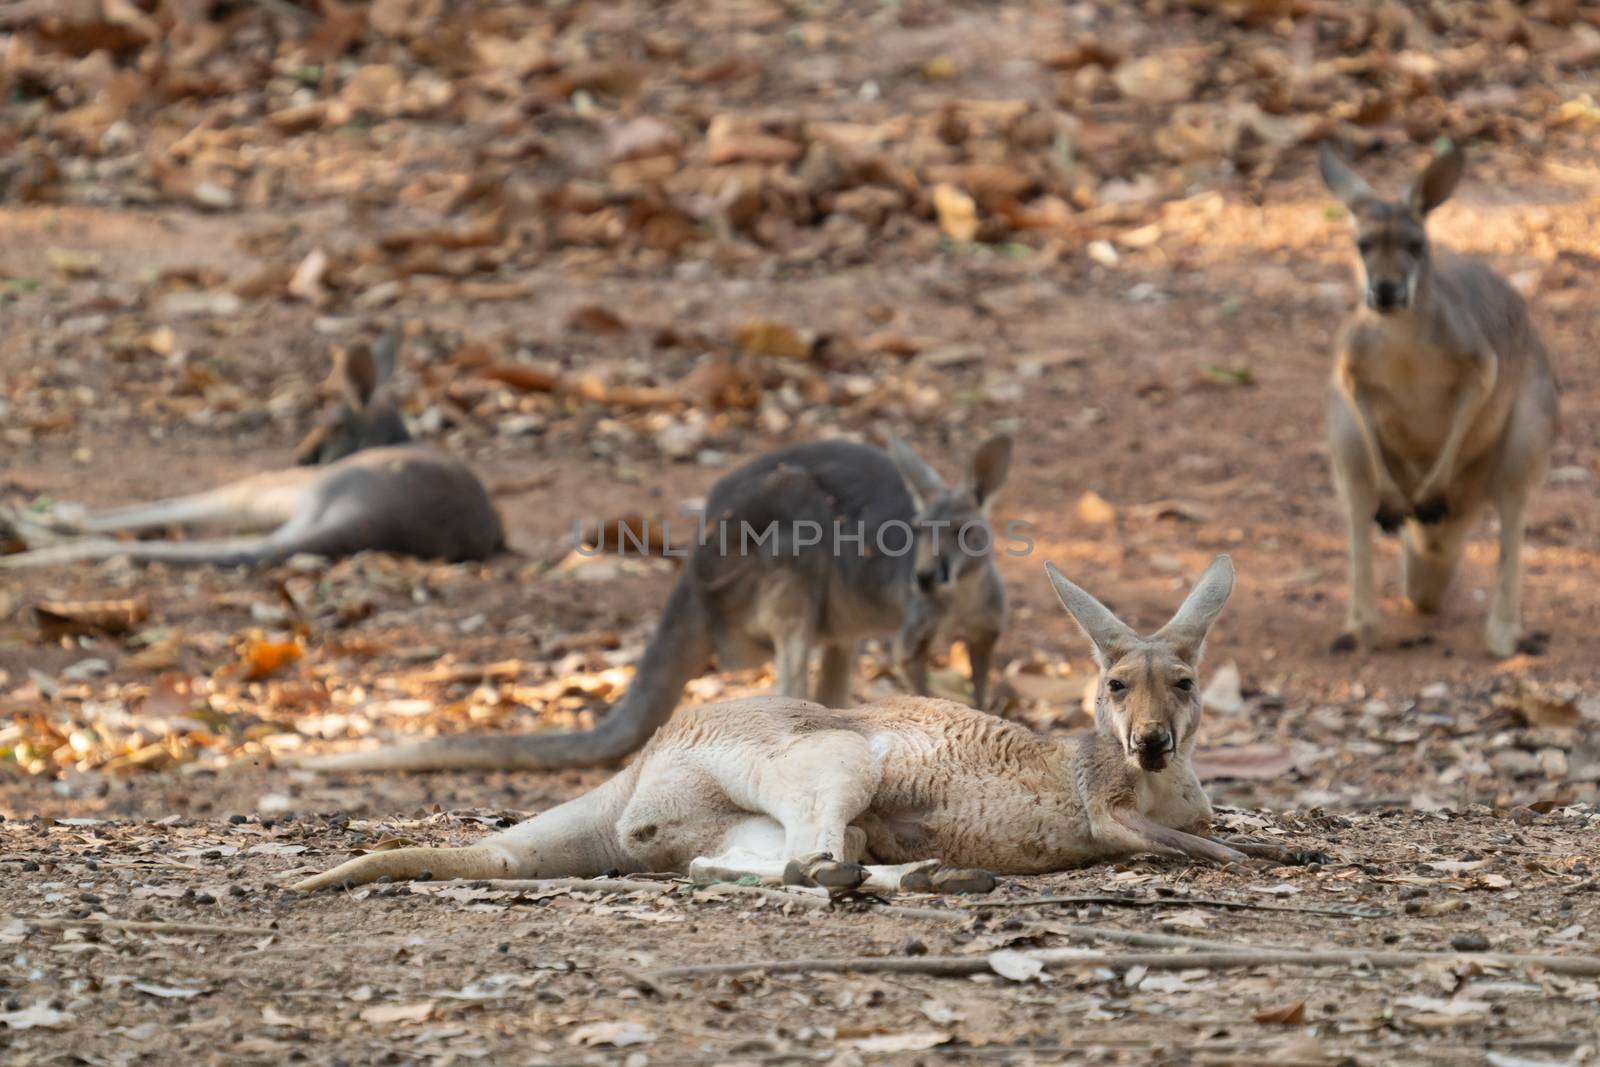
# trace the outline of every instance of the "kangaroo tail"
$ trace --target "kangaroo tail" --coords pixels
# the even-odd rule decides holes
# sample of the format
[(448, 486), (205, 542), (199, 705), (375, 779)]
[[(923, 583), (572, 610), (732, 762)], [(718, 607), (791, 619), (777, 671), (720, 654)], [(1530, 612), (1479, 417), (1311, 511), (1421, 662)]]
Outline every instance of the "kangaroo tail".
[(342, 884), (363, 884), (386, 877), (396, 880), (411, 880), (425, 875), (432, 880), (509, 878), (518, 876), (517, 866), (512, 856), (500, 849), (482, 846), (458, 847), (411, 847), (370, 853), (345, 862), (328, 871), (305, 879), (290, 886), (296, 891), (307, 892)]
[(638, 871), (638, 865), (624, 851), (617, 837), (616, 823), (630, 799), (640, 774), (637, 762), (592, 791), (532, 817), (514, 827), (466, 847), (415, 847), (368, 853), (292, 885), (293, 890), (307, 892), (337, 885), (368, 883), (386, 877), (397, 880), (425, 877), (432, 880), (595, 876), (612, 869)]
[(457, 735), (389, 748), (309, 758), (299, 763), (304, 768), (321, 771), (546, 770), (613, 764), (640, 748), (671, 715), (686, 683), (703, 671), (714, 649), (708, 618), (687, 568), (675, 587), (624, 698), (591, 730), (512, 735)]

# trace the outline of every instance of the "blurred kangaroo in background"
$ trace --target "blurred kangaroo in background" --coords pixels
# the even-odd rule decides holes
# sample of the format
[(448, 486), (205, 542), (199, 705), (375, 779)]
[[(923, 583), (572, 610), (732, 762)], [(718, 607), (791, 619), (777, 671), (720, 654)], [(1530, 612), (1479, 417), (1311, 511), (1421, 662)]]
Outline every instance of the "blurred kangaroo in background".
[(1522, 297), (1488, 265), (1433, 249), (1425, 229), (1425, 216), (1450, 196), (1463, 172), (1463, 155), (1455, 148), (1434, 159), (1399, 201), (1384, 201), (1326, 145), (1320, 153), (1320, 172), (1329, 189), (1350, 209), (1364, 298), (1343, 329), (1336, 356), (1329, 407), (1330, 448), (1335, 481), (1347, 515), (1350, 549), (1350, 603), (1344, 632), (1333, 646), (1338, 650), (1372, 646), (1378, 621), (1371, 562), (1371, 522), (1390, 533), (1402, 528), (1403, 586), (1407, 600), (1421, 613), (1436, 613), (1472, 527), (1486, 505), (1495, 508), (1500, 524), (1497, 572), (1487, 623), (1487, 646), (1495, 657), (1539, 649), (1541, 642), (1522, 638), (1520, 563), (1527, 509), (1544, 479), (1557, 423), (1557, 384)]
[[(393, 331), (380, 340), (376, 354), (364, 344), (335, 355), (335, 375), (345, 395), (296, 450), (297, 468), (262, 473), (206, 492), (91, 513), (67, 525), (73, 534), (101, 534), (175, 526), (198, 525), (269, 532), (216, 540), (135, 541), (100, 538), (69, 540), (0, 558), (0, 569), (118, 558), (185, 564), (242, 565), (274, 564), (300, 552), (335, 557), (373, 550), (455, 562), (485, 559), (504, 546), (501, 522), (482, 483), (462, 462), (413, 441), (386, 387), (399, 342)], [(56, 532), (13, 514), (11, 521), (25, 541), (56, 540)]]
[(512, 736), (453, 736), (392, 748), (309, 759), (301, 765), (321, 770), (547, 769), (612, 763), (637, 750), (670, 717), (686, 684), (706, 669), (713, 654), (722, 670), (745, 669), (774, 659), (778, 694), (805, 698), (813, 650), (822, 649), (814, 699), (830, 708), (847, 707), (859, 643), (868, 638), (893, 638), (895, 663), (916, 693), (927, 692), (926, 658), (935, 643), (962, 640), (969, 650), (975, 704), (984, 705), (992, 654), (1004, 625), (1007, 599), (993, 557), (995, 539), (986, 511), (1010, 468), (1011, 439), (1000, 435), (978, 448), (965, 483), (953, 490), (902, 441), (892, 438), (889, 451), (839, 440), (779, 448), (727, 474), (710, 489), (698, 542), (688, 557), (625, 696), (593, 730)]

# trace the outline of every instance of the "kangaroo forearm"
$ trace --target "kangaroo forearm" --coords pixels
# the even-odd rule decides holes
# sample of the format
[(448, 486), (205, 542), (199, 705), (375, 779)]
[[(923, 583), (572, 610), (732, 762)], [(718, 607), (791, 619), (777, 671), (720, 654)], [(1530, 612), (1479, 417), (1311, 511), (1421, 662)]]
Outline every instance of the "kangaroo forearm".
[(1342, 355), (1336, 367), (1334, 378), (1335, 385), (1353, 417), (1376, 484), (1380, 487), (1394, 484), (1394, 479), (1383, 459), (1381, 446), (1374, 428), (1374, 419), (1370, 394), (1360, 386), (1351, 367), (1348, 357)]
[(1445, 440), (1433, 465), (1424, 478), (1423, 485), (1437, 492), (1448, 485), (1458, 468), (1461, 450), (1468, 434), (1492, 396), (1498, 380), (1498, 359), (1490, 353), (1479, 356), (1479, 367), (1460, 393)]

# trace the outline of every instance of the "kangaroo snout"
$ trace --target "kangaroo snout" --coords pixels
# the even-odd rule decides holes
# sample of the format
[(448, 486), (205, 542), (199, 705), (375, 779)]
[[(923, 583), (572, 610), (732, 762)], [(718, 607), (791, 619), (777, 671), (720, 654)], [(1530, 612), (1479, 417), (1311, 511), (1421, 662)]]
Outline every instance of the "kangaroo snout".
[(1408, 304), (1409, 286), (1402, 281), (1378, 280), (1369, 285), (1368, 301), (1372, 308), (1380, 312), (1386, 312), (1402, 309)]
[(1171, 730), (1164, 725), (1151, 723), (1137, 728), (1131, 739), (1140, 765), (1147, 770), (1161, 770), (1174, 749), (1174, 740)]

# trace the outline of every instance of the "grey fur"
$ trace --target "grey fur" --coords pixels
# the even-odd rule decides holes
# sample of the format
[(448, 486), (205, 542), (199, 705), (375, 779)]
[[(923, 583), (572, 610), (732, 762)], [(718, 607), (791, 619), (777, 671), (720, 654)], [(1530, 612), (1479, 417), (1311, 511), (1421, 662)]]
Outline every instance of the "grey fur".
[[(258, 531), (244, 536), (192, 541), (124, 541), (101, 536), (63, 540), (37, 528), (32, 539), (58, 542), (0, 558), (0, 570), (126, 557), (135, 561), (232, 566), (274, 564), (300, 552), (338, 557), (371, 550), (456, 562), (485, 559), (504, 546), (502, 526), (484, 486), (463, 463), (412, 440), (385, 386), (398, 337), (391, 333), (381, 343), (377, 357), (361, 346), (338, 360), (336, 371), (346, 396), (327, 420), (302, 442), (296, 456), (302, 467), (264, 473), (202, 493), (88, 514), (70, 533), (107, 534), (190, 524)], [(26, 533), (29, 524), (19, 519), (16, 524)]]
[[(822, 651), (814, 699), (829, 707), (847, 707), (857, 645), (867, 638), (893, 638), (898, 667), (918, 693), (926, 692), (926, 657), (936, 641), (966, 640), (971, 654), (975, 703), (983, 704), (993, 648), (1005, 624), (1005, 594), (993, 559), (994, 537), (982, 510), (1004, 477), (1010, 439), (998, 438), (981, 448), (972, 479), (953, 491), (900, 441), (893, 457), (874, 447), (844, 442), (807, 443), (776, 450), (731, 472), (716, 483), (707, 498), (704, 536), (689, 556), (627, 694), (594, 731), (502, 737), (450, 737), (393, 749), (360, 752), (308, 761), (307, 766), (325, 770), (544, 769), (612, 763), (641, 746), (672, 713), (684, 684), (704, 670), (713, 654), (722, 669), (740, 669), (775, 660), (780, 695), (805, 698), (813, 652)], [(897, 522), (911, 528), (917, 519), (980, 523), (988, 537), (968, 536), (965, 547), (951, 528), (933, 532), (919, 525), (914, 550), (901, 553)], [(801, 546), (790, 534), (807, 521), (823, 534), (821, 545)], [(841, 539), (842, 551), (833, 551), (836, 525), (853, 537), (859, 526), (866, 552)], [(914, 460), (922, 508), (917, 506), (901, 472)], [(754, 541), (772, 522), (779, 532), (756, 545)]]

